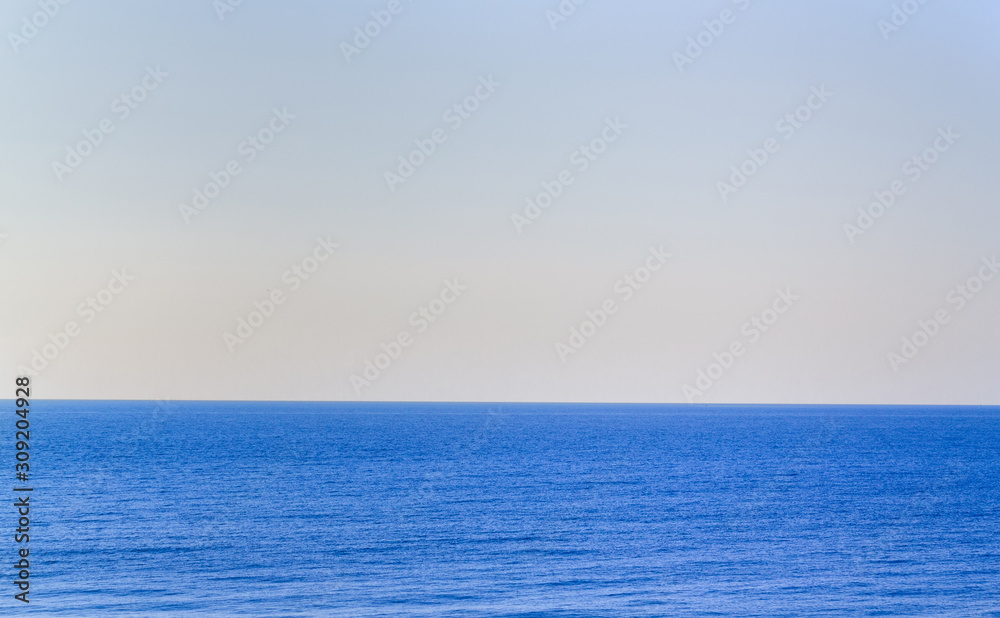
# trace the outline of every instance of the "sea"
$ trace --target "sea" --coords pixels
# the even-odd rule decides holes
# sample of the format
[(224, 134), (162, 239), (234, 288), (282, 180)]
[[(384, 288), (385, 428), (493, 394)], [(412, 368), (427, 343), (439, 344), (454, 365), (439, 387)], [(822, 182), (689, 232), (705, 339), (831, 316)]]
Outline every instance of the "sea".
[(273, 403), (32, 401), (31, 438), (30, 604), (14, 601), (14, 509), (0, 509), (4, 571), (0, 615), (131, 616), (1000, 616), (1000, 408)]

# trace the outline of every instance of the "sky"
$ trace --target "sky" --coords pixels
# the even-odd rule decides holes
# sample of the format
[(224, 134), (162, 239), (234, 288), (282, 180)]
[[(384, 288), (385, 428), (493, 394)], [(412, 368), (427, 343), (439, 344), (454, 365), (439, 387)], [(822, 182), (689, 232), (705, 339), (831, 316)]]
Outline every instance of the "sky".
[(892, 404), (1000, 404), (1000, 256), (997, 164), (1000, 160), (1000, 5), (982, 0), (964, 2), (863, 0), (674, 2), (581, 0), (282, 2), (206, 0), (68, 2), (9, 0), (0, 12), (0, 241), (0, 375), (31, 375), (36, 398), (285, 400)]

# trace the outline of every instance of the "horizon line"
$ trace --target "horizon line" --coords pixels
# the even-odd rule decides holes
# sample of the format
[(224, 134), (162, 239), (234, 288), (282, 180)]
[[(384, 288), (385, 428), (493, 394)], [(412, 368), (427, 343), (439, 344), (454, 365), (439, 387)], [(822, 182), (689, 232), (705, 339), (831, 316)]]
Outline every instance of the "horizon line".
[[(697, 403), (675, 402), (609, 402), (537, 401), (456, 401), (394, 400), (370, 401), (344, 400), (216, 399), (166, 399), (160, 398), (138, 399), (99, 398), (69, 399), (65, 398), (51, 399), (34, 397), (32, 401), (56, 402), (67, 403), (73, 402), (94, 403), (156, 403), (160, 402), (182, 404), (201, 403), (224, 404), (306, 404), (371, 406), (382, 405), (460, 406), (582, 406), (665, 407), (698, 409), (711, 408), (761, 407), (780, 408), (922, 408), (931, 409), (935, 408), (990, 409), (1000, 412), (1000, 404), (909, 404), (903, 403), (893, 404), (871, 403)], [(0, 400), (6, 402), (15, 402), (14, 398)]]

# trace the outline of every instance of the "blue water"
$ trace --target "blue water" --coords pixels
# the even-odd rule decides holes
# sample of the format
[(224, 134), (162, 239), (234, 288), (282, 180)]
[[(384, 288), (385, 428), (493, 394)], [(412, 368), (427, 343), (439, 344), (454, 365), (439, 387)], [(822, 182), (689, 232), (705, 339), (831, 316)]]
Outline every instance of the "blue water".
[[(96, 615), (625, 616), (1000, 615), (1000, 411), (995, 409), (675, 408), (576, 406), (406, 406), (402, 405), (77, 403), (38, 401), (32, 416), (32, 614)], [(7, 582), (0, 614), (12, 607), (13, 586)], [(4, 532), (4, 563), (14, 549)]]

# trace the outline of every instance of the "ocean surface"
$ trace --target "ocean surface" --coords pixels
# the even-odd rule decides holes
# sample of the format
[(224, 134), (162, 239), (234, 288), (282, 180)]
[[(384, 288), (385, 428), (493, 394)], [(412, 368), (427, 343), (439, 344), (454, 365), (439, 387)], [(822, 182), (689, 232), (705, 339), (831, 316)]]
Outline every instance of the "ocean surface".
[[(6, 577), (0, 613), (78, 616), (337, 616), (1000, 616), (1000, 409), (828, 408), (470, 405), (75, 402), (36, 402), (32, 414), (31, 606), (14, 603), (12, 577)], [(4, 531), (3, 563), (13, 561), (14, 543)], [(11, 508), (1, 516), (12, 529)]]

